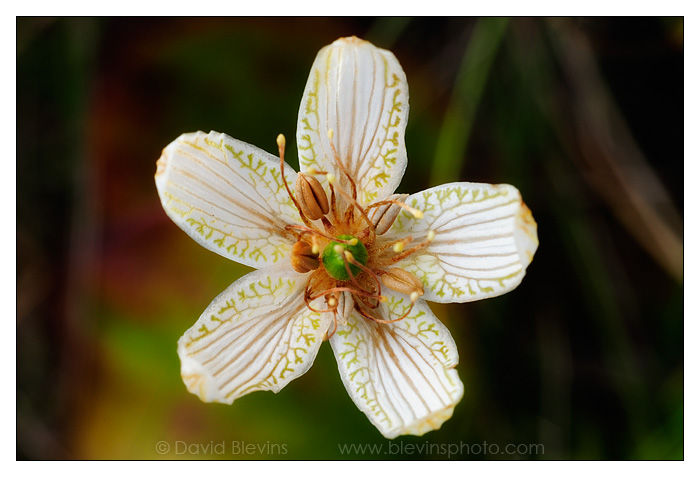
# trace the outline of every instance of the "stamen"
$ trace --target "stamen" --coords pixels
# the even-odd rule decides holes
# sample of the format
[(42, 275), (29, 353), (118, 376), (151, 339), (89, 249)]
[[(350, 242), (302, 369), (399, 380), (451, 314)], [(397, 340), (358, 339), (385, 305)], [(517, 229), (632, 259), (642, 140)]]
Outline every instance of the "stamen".
[(400, 253), (404, 250), (405, 246), (413, 241), (413, 237), (409, 236), (389, 243), (375, 249), (377, 254), (379, 254), (390, 248), (396, 253)]
[[(376, 299), (382, 302), (386, 302), (388, 300), (385, 296), (377, 295), (368, 292), (363, 289), (357, 289), (349, 287), (335, 287), (324, 291), (316, 295), (309, 297), (311, 301), (332, 293), (341, 292), (347, 291), (353, 294), (364, 297)], [(336, 299), (334, 298), (329, 298), (329, 307), (330, 305), (330, 299)]]
[(366, 221), (369, 225), (370, 229), (374, 231), (375, 227), (374, 223), (370, 219), (363, 208), (358, 202), (339, 186), (337, 179), (334, 175), (329, 173), (326, 177), (331, 187), (332, 191), (336, 189), (339, 193), (355, 207)]
[(396, 200), (385, 200), (383, 201), (377, 202), (368, 206), (367, 210), (384, 205), (389, 203), (398, 205), (413, 215), (417, 219), (421, 219), (425, 216), (422, 211), (410, 206), (403, 202)]
[(390, 263), (396, 263), (401, 260), (421, 249), (426, 247), (435, 239), (436, 233), (432, 230), (430, 230), (427, 235), (424, 241), (409, 249), (399, 253), (395, 256), (391, 258)]
[(318, 269), (320, 265), (318, 254), (314, 254), (312, 248), (306, 241), (298, 240), (292, 248), (290, 255), (292, 268), (299, 273), (306, 273)]
[(385, 302), (389, 299), (381, 294), (381, 282), (378, 276), (369, 268), (363, 265), (358, 261), (354, 259), (353, 255), (349, 251), (345, 251), (345, 256), (346, 260), (359, 268), (364, 271), (372, 277), (375, 281), (377, 285), (377, 295), (372, 296), (381, 302)]
[(311, 297), (310, 293), (311, 280), (308, 281), (304, 294), (304, 300), (307, 308), (313, 312), (318, 313), (335, 312), (337, 309), (338, 303), (336, 298), (330, 297), (327, 301), (328, 308), (324, 310), (320, 310), (316, 309), (311, 306), (311, 302), (319, 298), (334, 292), (336, 290), (334, 289), (327, 290), (324, 292)]
[[(350, 259), (352, 259), (352, 253), (348, 251), (343, 249), (340, 245), (336, 245), (333, 250), (342, 255), (343, 259), (343, 263), (347, 273), (350, 279), (357, 288), (361, 290), (365, 291), (358, 283), (350, 268)], [(340, 248), (340, 250), (337, 249)]]
[(401, 317), (391, 320), (383, 320), (375, 318), (370, 318), (372, 319), (376, 322), (382, 324), (388, 324), (397, 322), (404, 319), (405, 318), (410, 314), (414, 306), (415, 302), (416, 301), (412, 301), (409, 308), (408, 309)]
[[(347, 240), (342, 239), (331, 236), (312, 228), (299, 225), (289, 224), (285, 226), (285, 230), (291, 230), (293, 229), (301, 231), (300, 236), (307, 234), (312, 235), (312, 247), (315, 246), (319, 248), (318, 242), (314, 243), (314, 237), (320, 236), (325, 238), (331, 241), (342, 243), (349, 245), (355, 245), (358, 243), (356, 238), (351, 239)], [(318, 250), (313, 253), (318, 253)]]
[(411, 272), (398, 268), (391, 268), (387, 270), (380, 270), (378, 271), (381, 275), (382, 282), (386, 287), (390, 289), (411, 297), (411, 301), (415, 301), (424, 294), (423, 283)]
[(329, 205), (326, 193), (318, 180), (313, 176), (303, 173), (298, 173), (295, 185), (296, 198), (305, 216), (312, 220), (317, 220), (323, 218), (329, 211)]
[(362, 316), (379, 324), (389, 324), (397, 322), (407, 317), (412, 311), (414, 306), (417, 299), (415, 300), (412, 299), (409, 307), (404, 314), (397, 318), (392, 320), (384, 320), (371, 315), (371, 314), (364, 310), (357, 304), (355, 308)]
[(302, 220), (307, 226), (311, 226), (311, 224), (303, 213), (301, 208), (295, 197), (292, 193), (288, 184), (284, 173), (285, 169), (284, 155), (285, 151), (286, 141), (284, 134), (279, 134), (276, 141), (279, 149), (280, 161), (280, 172), (283, 183), (287, 191), (290, 198), (297, 209)]
[(310, 303), (310, 297), (305, 292), (304, 296), (304, 300), (307, 307), (307, 308), (313, 312), (318, 313), (322, 313), (327, 312), (332, 310), (318, 310), (312, 307)]

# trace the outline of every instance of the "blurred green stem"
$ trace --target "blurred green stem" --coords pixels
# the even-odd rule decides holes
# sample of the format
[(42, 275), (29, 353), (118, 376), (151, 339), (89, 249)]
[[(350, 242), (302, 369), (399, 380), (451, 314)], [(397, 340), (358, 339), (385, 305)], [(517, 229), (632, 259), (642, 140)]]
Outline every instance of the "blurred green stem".
[(457, 180), (467, 147), (476, 110), (484, 90), (485, 82), (490, 72), (493, 61), (504, 34), (508, 22), (508, 18), (482, 18), (476, 22), (460, 66), (450, 102), (447, 109), (439, 136), (431, 174), (430, 184), (439, 184)]

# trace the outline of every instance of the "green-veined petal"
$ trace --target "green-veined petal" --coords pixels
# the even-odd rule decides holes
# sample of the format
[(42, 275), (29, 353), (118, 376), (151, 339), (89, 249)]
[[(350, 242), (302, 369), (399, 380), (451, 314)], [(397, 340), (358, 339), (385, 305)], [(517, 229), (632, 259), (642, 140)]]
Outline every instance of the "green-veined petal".
[[(279, 159), (253, 146), (216, 132), (196, 132), (182, 135), (165, 148), (157, 164), (155, 179), (163, 207), (174, 222), (204, 247), (232, 260), (257, 268), (273, 264), (288, 256), (294, 240), (285, 236), (284, 225), (300, 223), (299, 216), (284, 187), (281, 177)], [(297, 174), (285, 164), (285, 178), (293, 185)]]
[[(458, 354), (454, 341), (446, 327), (437, 319), (423, 300), (418, 300), (410, 314), (403, 319), (391, 324), (378, 324), (352, 313), (346, 325), (339, 325), (337, 331), (330, 339), (339, 367), (340, 375), (351, 398), (385, 437), (390, 438), (405, 434), (420, 435), (438, 428), (452, 416), (454, 407), (462, 398), (463, 386), (454, 367), (458, 364)], [(409, 309), (411, 301), (408, 297), (387, 291), (388, 302), (383, 307), (386, 320), (397, 319)]]
[(435, 232), (435, 238), (428, 246), (399, 262), (397, 266), (413, 273), (424, 283), (425, 292), (424, 299), (437, 302), (464, 302), (478, 300), (506, 293), (514, 288), (521, 282), (538, 246), (537, 227), (528, 208), (522, 201), (519, 191), (514, 186), (467, 183), (453, 183), (432, 188), (409, 197), (405, 203), (424, 212), (424, 218), (418, 219), (403, 211), (386, 237), (412, 235), (414, 243), (424, 241), (430, 229)]
[[(393, 192), (401, 181), (407, 162), (404, 135), (408, 114), (408, 88), (404, 72), (393, 54), (355, 37), (339, 39), (319, 52), (314, 62), (301, 103), (297, 129), (297, 138), (301, 171), (307, 171), (310, 167), (331, 172), (336, 175), (344, 187), (349, 187), (343, 168), (351, 175), (357, 184), (358, 201), (365, 204), (384, 198)], [(328, 137), (329, 130), (333, 130), (333, 140), (342, 168), (338, 167)]]
[(321, 315), (309, 310), (302, 298), (307, 279), (284, 264), (254, 271), (235, 282), (213, 301), (195, 324), (178, 341), (178, 351), (181, 361), (181, 374), (188, 390), (206, 402), (232, 403), (237, 398), (257, 390), (269, 390), (277, 392), (289, 382), (306, 372), (312, 364), (331, 321), (328, 313)]

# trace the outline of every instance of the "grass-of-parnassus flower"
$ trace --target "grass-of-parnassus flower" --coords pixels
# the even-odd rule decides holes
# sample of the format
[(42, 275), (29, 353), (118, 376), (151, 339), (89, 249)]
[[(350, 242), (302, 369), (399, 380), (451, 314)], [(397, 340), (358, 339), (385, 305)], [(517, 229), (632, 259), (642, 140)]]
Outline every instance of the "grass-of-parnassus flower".
[(280, 158), (219, 132), (184, 134), (166, 147), (157, 163), (156, 183), (164, 209), (174, 222), (204, 247), (228, 258), (257, 269), (232, 284), (217, 297), (178, 342), (182, 376), (188, 390), (204, 400), (228, 403), (255, 390), (277, 391), (309, 369), (323, 341), (330, 340), (347, 393), (387, 439), (406, 434), (421, 435), (443, 425), (464, 393), (457, 371), (458, 353), (453, 338), (425, 302), (469, 302), (506, 293), (520, 283), (538, 245), (536, 224), (516, 189), (509, 185), (450, 183), (411, 195), (394, 193), (407, 167), (404, 133), (408, 116), (408, 89), (405, 74), (393, 54), (355, 37), (340, 39), (318, 52), (304, 92), (298, 117), (297, 140), (301, 173), (284, 163), (285, 139), (278, 136)]

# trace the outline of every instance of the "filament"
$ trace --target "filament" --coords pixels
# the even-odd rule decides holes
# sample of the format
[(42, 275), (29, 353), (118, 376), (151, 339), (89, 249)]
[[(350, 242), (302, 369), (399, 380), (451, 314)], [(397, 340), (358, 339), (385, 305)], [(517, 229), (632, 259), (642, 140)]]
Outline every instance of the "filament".
[(374, 279), (377, 284), (378, 295), (374, 297), (380, 300), (385, 299), (381, 294), (381, 283), (379, 277), (373, 271), (356, 260), (354, 258), (350, 252), (346, 251), (345, 255), (348, 261), (362, 270), (366, 272)]
[(378, 202), (374, 203), (367, 207), (367, 210), (383, 205), (390, 203), (397, 205), (401, 207), (413, 215), (416, 219), (422, 219), (424, 216), (423, 212), (415, 208), (410, 206), (403, 202), (396, 200), (385, 200)]
[(420, 243), (413, 247), (409, 249), (399, 253), (395, 256), (391, 258), (391, 263), (396, 263), (419, 250), (424, 248), (430, 244), (434, 240), (435, 236), (435, 232), (432, 230), (430, 230), (427, 235), (426, 239)]
[[(358, 244), (358, 239), (353, 237), (352, 239), (347, 240), (333, 237), (310, 227), (306, 227), (299, 225), (288, 224), (285, 227), (286, 230), (292, 230), (292, 229), (301, 231), (300, 236), (307, 234), (311, 235), (313, 242), (313, 237), (320, 236), (332, 241), (352, 246)], [(318, 247), (318, 244), (312, 243), (312, 248), (314, 245)]]

